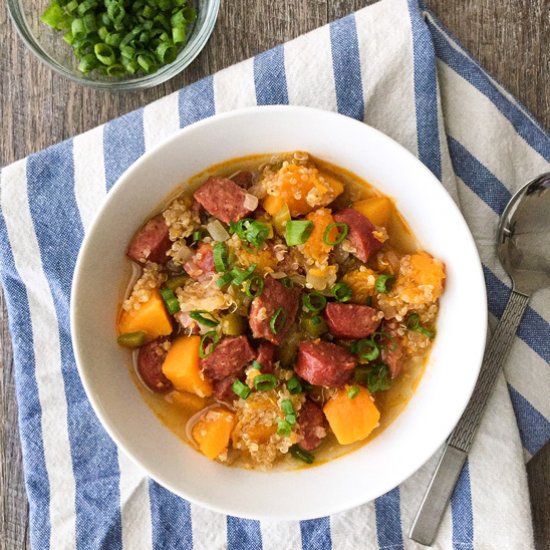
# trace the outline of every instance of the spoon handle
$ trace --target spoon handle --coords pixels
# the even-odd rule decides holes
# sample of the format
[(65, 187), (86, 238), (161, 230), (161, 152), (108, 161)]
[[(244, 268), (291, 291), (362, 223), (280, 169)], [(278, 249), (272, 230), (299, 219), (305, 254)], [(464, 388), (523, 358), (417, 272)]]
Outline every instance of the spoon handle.
[(499, 370), (507, 357), (516, 332), (529, 300), (529, 296), (513, 291), (501, 318), (486, 349), (479, 376), (471, 398), (457, 425), (447, 440), (444, 451), (433, 475), (410, 531), (410, 538), (424, 545), (431, 545), (435, 538), (448, 502), (451, 496), (476, 433)]

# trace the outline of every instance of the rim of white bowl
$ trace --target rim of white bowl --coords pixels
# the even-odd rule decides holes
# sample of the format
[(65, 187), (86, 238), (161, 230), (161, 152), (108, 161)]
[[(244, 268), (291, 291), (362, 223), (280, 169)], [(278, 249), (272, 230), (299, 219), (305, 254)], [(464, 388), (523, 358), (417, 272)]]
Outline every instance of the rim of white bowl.
[[(441, 183), (421, 161), (400, 144), (385, 134), (367, 124), (334, 112), (308, 107), (280, 105), (243, 108), (209, 117), (181, 129), (143, 155), (126, 170), (112, 187), (96, 215), (82, 242), (75, 267), (71, 292), (70, 315), (71, 330), (75, 359), (80, 376), (87, 395), (98, 418), (109, 435), (118, 446), (154, 480), (169, 490), (193, 503), (221, 513), (256, 520), (286, 520), (291, 521), (312, 519), (342, 512), (363, 504), (377, 497), (357, 497), (346, 502), (345, 506), (332, 507), (325, 504), (318, 504), (315, 513), (298, 515), (294, 513), (273, 515), (263, 513), (249, 512), (249, 507), (243, 507), (237, 499), (234, 509), (230, 510), (211, 501), (203, 500), (193, 495), (187, 495), (162, 475), (151, 473), (150, 469), (138, 459), (124, 442), (124, 438), (104, 415), (101, 407), (91, 391), (90, 385), (76, 341), (80, 338), (75, 311), (76, 298), (80, 292), (79, 285), (81, 266), (90, 246), (96, 226), (100, 221), (102, 211), (117, 197), (118, 191), (149, 158), (172, 142), (200, 127), (216, 125), (219, 120), (235, 118), (255, 112), (293, 111), (297, 113), (305, 112), (323, 117), (345, 119), (347, 123), (363, 127), (367, 131), (375, 133), (378, 139), (399, 150), (401, 155), (407, 156), (415, 163), (425, 179), (431, 182), (434, 193), (438, 194), (456, 214), (465, 238), (465, 242), (477, 260), (476, 265), (470, 267), (476, 274), (479, 285), (478, 291), (483, 298), (483, 305), (477, 312), (481, 317), (481, 330), (478, 349), (468, 357), (468, 361), (477, 365), (476, 370), (472, 368), (468, 391), (464, 391), (460, 406), (450, 413), (445, 422), (446, 429), (441, 431), (440, 437), (434, 440), (432, 445), (426, 447), (415, 462), (411, 464), (406, 473), (393, 479), (385, 484), (379, 496), (398, 486), (412, 475), (434, 455), (457, 424), (472, 394), (479, 375), (486, 343), (488, 318), (486, 290), (481, 262), (473, 237), (460, 210)], [(314, 469), (323, 468), (323, 464)], [(354, 454), (362, 449), (357, 449)]]

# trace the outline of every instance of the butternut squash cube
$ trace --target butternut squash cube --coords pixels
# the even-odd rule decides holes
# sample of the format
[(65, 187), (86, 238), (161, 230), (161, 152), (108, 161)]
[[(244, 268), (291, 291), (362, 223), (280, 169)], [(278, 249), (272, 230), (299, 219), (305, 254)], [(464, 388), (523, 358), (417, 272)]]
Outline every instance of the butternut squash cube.
[(235, 414), (221, 407), (217, 407), (208, 410), (198, 421), (192, 429), (192, 435), (200, 450), (206, 457), (212, 460), (219, 456), (228, 446), (230, 438), (235, 422)]
[(334, 434), (341, 445), (351, 444), (364, 439), (379, 425), (380, 414), (370, 394), (367, 389), (363, 387), (359, 387), (359, 391), (353, 398), (348, 395), (349, 385), (339, 390), (325, 405), (323, 411)]
[(212, 393), (212, 388), (210, 383), (202, 377), (199, 364), (199, 353), (200, 337), (196, 335), (191, 336), (182, 336), (176, 339), (172, 344), (164, 361), (162, 368), (163, 373), (172, 383), (177, 390), (185, 391), (203, 397), (209, 397)]
[(159, 337), (170, 335), (173, 329), (170, 316), (167, 311), (162, 298), (158, 290), (153, 290), (150, 299), (146, 302), (142, 303), (139, 309), (132, 309), (128, 311), (123, 310), (118, 321), (118, 330), (119, 334), (131, 333), (140, 331), (146, 333), (149, 341)]

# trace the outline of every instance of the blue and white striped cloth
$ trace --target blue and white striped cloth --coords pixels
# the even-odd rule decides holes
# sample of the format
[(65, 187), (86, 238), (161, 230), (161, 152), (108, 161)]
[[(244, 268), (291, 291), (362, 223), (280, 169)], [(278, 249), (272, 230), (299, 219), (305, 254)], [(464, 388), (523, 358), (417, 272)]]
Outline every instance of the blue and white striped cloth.
[[(408, 530), (438, 456), (405, 482), (377, 500), (345, 513), (309, 521), (276, 523), (251, 521), (228, 517), (191, 505), (150, 480), (113, 444), (98, 422), (85, 395), (74, 363), (69, 328), (69, 297), (72, 275), (81, 240), (106, 193), (126, 168), (150, 148), (181, 127), (223, 111), (258, 104), (299, 104), (337, 111), (378, 128), (411, 150), (432, 170), (460, 206), (475, 237), (484, 265), (492, 323), (501, 313), (510, 291), (509, 281), (495, 257), (494, 235), (498, 217), (511, 194), (529, 179), (550, 168), (550, 138), (531, 116), (469, 57), (451, 35), (413, 0), (386, 0), (211, 76), (137, 111), (4, 168), (0, 177), (0, 273), (7, 300), (15, 353), (16, 381), (26, 484), (30, 505), (32, 546), (36, 549), (222, 549), (410, 549), (419, 547), (408, 539)], [(532, 549), (532, 530), (524, 464), (550, 437), (550, 303), (548, 291), (535, 294), (520, 328), (504, 373), (500, 378), (434, 547), (441, 549)], [(468, 361), (467, 337), (464, 338), (464, 361)]]

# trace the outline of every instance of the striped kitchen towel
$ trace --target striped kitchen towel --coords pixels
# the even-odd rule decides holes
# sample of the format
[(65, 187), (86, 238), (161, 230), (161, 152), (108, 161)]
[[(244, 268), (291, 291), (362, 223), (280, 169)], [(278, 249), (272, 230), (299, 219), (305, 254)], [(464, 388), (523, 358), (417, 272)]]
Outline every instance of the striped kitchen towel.
[[(19, 418), (31, 522), (31, 541), (34, 549), (222, 549), (410, 549), (419, 547), (406, 536), (438, 456), (404, 483), (373, 502), (334, 516), (299, 522), (257, 522), (221, 515), (190, 504), (150, 480), (119, 451), (99, 424), (84, 393), (72, 354), (69, 321), (69, 296), (74, 265), (82, 239), (105, 195), (123, 171), (146, 151), (183, 126), (224, 111), (259, 104), (297, 104), (337, 111), (372, 125), (404, 145), (432, 170), (460, 206), (477, 242), (485, 270), (492, 323), (501, 314), (511, 286), (495, 256), (495, 233), (498, 217), (511, 194), (527, 180), (550, 168), (550, 138), (525, 109), (474, 62), (451, 35), (414, 0), (384, 0), (349, 16), (200, 81), (139, 110), (1, 169), (0, 195), (0, 274), (7, 300), (14, 347)], [(535, 294), (518, 332), (505, 372), (499, 378), (471, 453), (446, 514), (434, 549), (516, 550), (533, 548), (531, 522), (524, 463), (550, 438), (550, 301), (546, 292)], [(467, 330), (464, 326), (464, 361), (468, 361)]]

